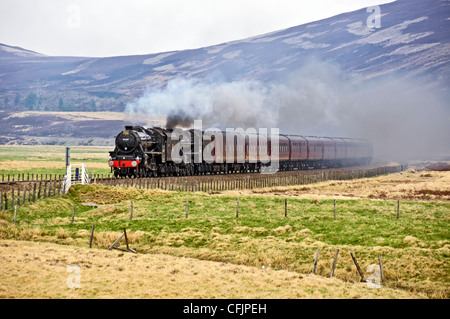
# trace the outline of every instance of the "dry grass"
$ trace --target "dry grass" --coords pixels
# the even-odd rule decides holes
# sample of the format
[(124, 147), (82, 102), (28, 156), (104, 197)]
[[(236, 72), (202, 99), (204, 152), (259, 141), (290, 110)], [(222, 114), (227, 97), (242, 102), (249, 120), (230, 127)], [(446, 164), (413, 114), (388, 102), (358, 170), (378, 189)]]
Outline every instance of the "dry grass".
[[(269, 267), (261, 268), (158, 254), (135, 254), (104, 250), (72, 247), (46, 243), (0, 240), (0, 259), (2, 266), (0, 281), (0, 298), (176, 298), (352, 298), (426, 298), (422, 295), (389, 288), (373, 289), (362, 283), (350, 283), (313, 275), (304, 275), (283, 270), (273, 270)], [(78, 265), (80, 269), (80, 288), (68, 288), (67, 283), (73, 273), (68, 271), (67, 267), (72, 264)]]
[(322, 198), (367, 198), (371, 199), (421, 201), (450, 201), (450, 171), (428, 171), (418, 172), (414, 170), (409, 170), (404, 172), (373, 178), (366, 178), (357, 180), (337, 181), (330, 181), (314, 184), (298, 186), (278, 187), (262, 189), (258, 189), (242, 191), (243, 194), (266, 194), (273, 195), (294, 196), (302, 198), (314, 198), (318, 200)]

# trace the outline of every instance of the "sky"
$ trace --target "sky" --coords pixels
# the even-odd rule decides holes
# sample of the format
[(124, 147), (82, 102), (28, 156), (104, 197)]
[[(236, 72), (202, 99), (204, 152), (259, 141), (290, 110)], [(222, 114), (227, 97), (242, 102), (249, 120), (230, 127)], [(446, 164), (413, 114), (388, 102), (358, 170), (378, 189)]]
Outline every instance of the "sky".
[(287, 28), (330, 17), (339, 14), (393, 1), (377, 0), (235, 0), (57, 0), (0, 0), (0, 43), (20, 47), (53, 56), (83, 56), (98, 57), (146, 54), (203, 47), (246, 38)]

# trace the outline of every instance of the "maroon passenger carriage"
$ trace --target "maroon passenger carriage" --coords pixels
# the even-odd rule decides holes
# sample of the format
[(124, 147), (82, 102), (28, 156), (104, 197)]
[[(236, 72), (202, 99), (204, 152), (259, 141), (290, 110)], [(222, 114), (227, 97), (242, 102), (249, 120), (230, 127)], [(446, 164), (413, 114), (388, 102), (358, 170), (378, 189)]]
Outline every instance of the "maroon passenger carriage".
[[(114, 151), (110, 152), (109, 166), (116, 177), (140, 177), (161, 176), (202, 175), (208, 173), (231, 173), (260, 172), (262, 167), (271, 165), (267, 161), (272, 155), (273, 146), (271, 137), (257, 134), (235, 134), (232, 139), (227, 139), (226, 131), (206, 134), (202, 131), (194, 130), (183, 130), (190, 139), (182, 138), (178, 135), (172, 137), (175, 131), (156, 127), (150, 128), (139, 126), (127, 126), (116, 138), (116, 146)], [(356, 138), (314, 137), (295, 135), (277, 135), (278, 139), (278, 169), (282, 171), (341, 167), (367, 164), (371, 162), (373, 153), (371, 142)], [(175, 163), (172, 159), (172, 152), (177, 143), (183, 144), (184, 154), (180, 153), (184, 160), (180, 163)], [(204, 151), (210, 152), (210, 160), (205, 160)], [(194, 143), (196, 139), (199, 145), (196, 150)], [(188, 156), (190, 160), (186, 161)]]

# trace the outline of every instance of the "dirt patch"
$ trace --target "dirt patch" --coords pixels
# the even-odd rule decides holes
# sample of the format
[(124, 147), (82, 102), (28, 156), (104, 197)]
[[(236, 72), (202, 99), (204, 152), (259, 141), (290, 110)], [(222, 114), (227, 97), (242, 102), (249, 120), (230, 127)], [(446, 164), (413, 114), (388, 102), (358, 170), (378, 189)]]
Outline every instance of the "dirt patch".
[(427, 189), (423, 189), (415, 192), (415, 194), (422, 195), (428, 195), (445, 196), (450, 196), (450, 190), (435, 190)]

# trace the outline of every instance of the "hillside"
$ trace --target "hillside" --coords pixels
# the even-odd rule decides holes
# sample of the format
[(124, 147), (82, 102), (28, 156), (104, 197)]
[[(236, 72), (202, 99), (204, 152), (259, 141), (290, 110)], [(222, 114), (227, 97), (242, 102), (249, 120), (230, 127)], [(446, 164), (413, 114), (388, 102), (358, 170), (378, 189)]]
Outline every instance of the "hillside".
[(167, 52), (144, 55), (97, 58), (83, 57), (61, 57), (49, 56), (4, 44), (0, 44), (0, 107), (4, 109), (69, 111), (124, 111), (125, 104), (142, 95), (147, 87), (164, 85), (166, 81), (175, 77), (206, 79), (212, 76), (231, 81), (250, 79), (269, 82), (284, 76), (288, 72), (303, 66), (312, 57), (318, 60), (335, 63), (347, 73), (361, 76), (363, 80), (395, 75), (424, 78), (429, 84), (446, 90), (450, 81), (450, 30), (449, 26), (450, 8), (448, 1), (436, 0), (425, 1), (415, 0), (400, 0), (381, 6), (381, 28), (367, 28), (367, 22), (371, 14), (366, 8), (332, 17), (327, 19), (241, 40), (190, 50)]
[[(129, 122), (129, 118), (125, 113), (111, 112), (50, 112), (28, 111), (21, 112), (5, 111), (0, 111), (0, 144), (38, 145), (42, 144), (49, 145), (114, 145), (115, 137), (120, 130)], [(152, 119), (138, 122), (137, 124), (153, 126), (160, 126), (164, 124), (163, 117), (154, 116)]]

